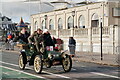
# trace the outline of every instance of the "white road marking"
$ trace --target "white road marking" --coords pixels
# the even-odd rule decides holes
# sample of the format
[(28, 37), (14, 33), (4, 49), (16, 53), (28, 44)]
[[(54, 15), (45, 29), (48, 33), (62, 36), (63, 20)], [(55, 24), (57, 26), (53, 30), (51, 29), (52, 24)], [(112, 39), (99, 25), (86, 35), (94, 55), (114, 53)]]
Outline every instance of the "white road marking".
[[(42, 72), (55, 76), (65, 78), (69, 79), (71, 78), (66, 76), (55, 74), (49, 72), (43, 71), (42, 71)], [(18, 67), (18, 65), (5, 62), (1, 61), (0, 62), (1, 63), (2, 63), (10, 65), (17, 67)], [(33, 69), (29, 67), (25, 67), (32, 70), (33, 70)]]
[(120, 77), (116, 76), (110, 75), (105, 74), (96, 72), (90, 72), (90, 73), (98, 75), (103, 76), (114, 78), (120, 79)]
[(3, 66), (0, 66), (1, 67), (11, 70), (21, 73), (22, 73), (32, 76), (39, 78), (40, 78), (47, 79), (41, 76), (38, 76), (33, 74), (22, 71), (11, 68)]
[(72, 70), (76, 71), (78, 69), (72, 68)]

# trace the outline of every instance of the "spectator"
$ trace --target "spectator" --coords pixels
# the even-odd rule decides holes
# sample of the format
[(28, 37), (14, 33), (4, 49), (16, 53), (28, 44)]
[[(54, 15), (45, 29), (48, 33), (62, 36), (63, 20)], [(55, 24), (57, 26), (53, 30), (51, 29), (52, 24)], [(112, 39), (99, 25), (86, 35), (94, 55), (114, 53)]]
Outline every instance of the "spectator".
[(69, 43), (68, 47), (69, 45), (69, 50), (72, 57), (74, 57), (75, 53), (76, 42), (74, 38), (73, 37), (69, 37)]

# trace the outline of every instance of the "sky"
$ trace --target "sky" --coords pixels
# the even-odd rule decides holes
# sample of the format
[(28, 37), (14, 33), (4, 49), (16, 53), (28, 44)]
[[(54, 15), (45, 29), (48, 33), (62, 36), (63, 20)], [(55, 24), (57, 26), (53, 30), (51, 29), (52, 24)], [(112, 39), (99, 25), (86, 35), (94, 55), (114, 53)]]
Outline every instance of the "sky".
[[(41, 3), (43, 4), (41, 4), (42, 8), (40, 7), (38, 6), (40, 6), (38, 2), (22, 2), (26, 0), (0, 0), (0, 14), (1, 12), (3, 16), (6, 16), (12, 19), (13, 22), (19, 23), (21, 17), (23, 17), (24, 22), (30, 22), (30, 15), (38, 13), (39, 13), (41, 12), (39, 11), (44, 12), (50, 11), (54, 9), (53, 7), (46, 4)], [(72, 1), (76, 2), (85, 1), (83, 0), (64, 0), (67, 1)], [(41, 2), (46, 2), (55, 1), (57, 0), (41, 0)], [(93, 1), (95, 0), (91, 0)]]

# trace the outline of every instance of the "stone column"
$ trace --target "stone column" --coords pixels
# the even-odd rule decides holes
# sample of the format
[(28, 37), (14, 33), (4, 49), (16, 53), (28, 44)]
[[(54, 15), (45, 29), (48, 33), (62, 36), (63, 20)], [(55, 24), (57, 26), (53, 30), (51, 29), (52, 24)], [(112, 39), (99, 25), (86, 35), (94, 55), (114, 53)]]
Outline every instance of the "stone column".
[(31, 35), (34, 31), (34, 19), (35, 18), (31, 17)]
[(115, 52), (116, 54), (120, 54), (120, 24), (119, 26), (115, 26), (115, 50), (116, 48)]

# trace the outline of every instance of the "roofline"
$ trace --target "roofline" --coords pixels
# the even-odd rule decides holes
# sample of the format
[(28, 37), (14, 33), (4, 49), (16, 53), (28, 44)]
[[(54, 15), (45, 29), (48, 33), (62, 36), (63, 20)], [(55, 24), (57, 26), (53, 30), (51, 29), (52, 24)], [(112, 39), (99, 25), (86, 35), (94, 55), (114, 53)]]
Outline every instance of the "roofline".
[(102, 1), (100, 2), (90, 3), (83, 5), (72, 7), (64, 9), (65, 8), (62, 9), (54, 10), (46, 12), (38, 13), (30, 15), (32, 16), (40, 14), (43, 14), (52, 12), (65, 10), (75, 8), (84, 6), (94, 4), (105, 2), (106, 1)]

